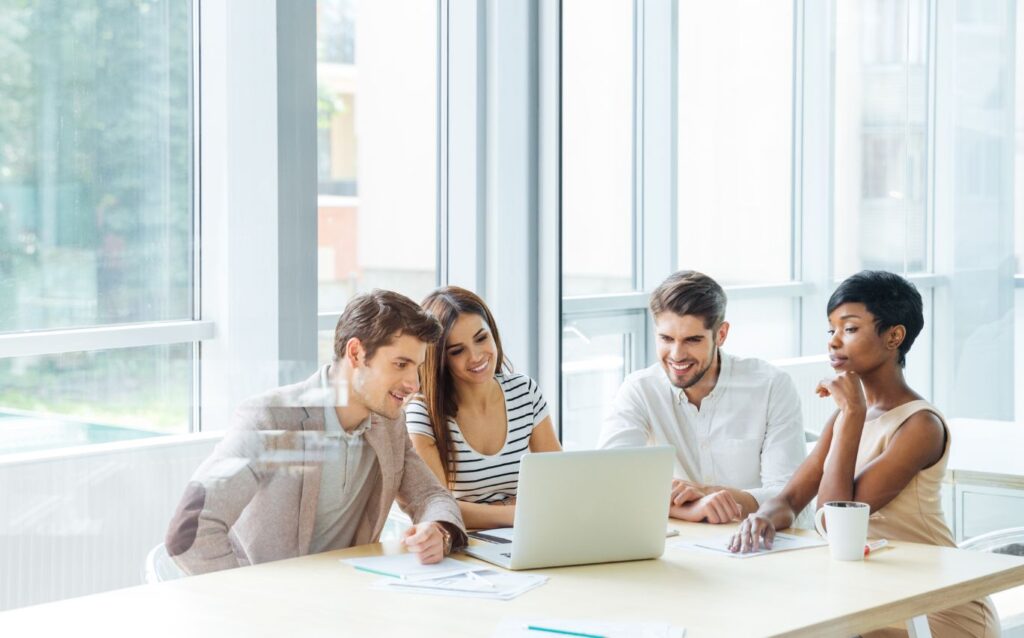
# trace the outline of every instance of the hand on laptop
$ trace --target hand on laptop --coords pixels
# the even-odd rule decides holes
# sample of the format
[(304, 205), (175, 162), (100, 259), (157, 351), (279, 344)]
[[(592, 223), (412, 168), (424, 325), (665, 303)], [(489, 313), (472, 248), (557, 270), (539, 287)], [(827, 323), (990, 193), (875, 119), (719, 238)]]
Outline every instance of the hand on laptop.
[(713, 492), (698, 499), (681, 505), (671, 504), (669, 512), (670, 517), (693, 522), (706, 522), (714, 524), (719, 524), (733, 522), (742, 518), (742, 508), (727, 489)]
[(444, 538), (440, 528), (440, 523), (430, 521), (420, 523), (406, 530), (405, 535), (402, 541), (409, 551), (417, 554), (421, 564), (430, 564), (440, 562), (444, 557)]

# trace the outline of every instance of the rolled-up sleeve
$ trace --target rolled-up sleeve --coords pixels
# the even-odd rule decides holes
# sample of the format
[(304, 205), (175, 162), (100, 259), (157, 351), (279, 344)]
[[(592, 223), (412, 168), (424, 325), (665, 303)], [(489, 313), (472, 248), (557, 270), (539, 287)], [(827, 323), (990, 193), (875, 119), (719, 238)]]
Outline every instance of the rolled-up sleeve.
[(768, 404), (768, 414), (765, 437), (761, 453), (761, 487), (745, 490), (760, 504), (780, 493), (804, 459), (806, 454), (806, 447), (802, 422), (801, 402), (791, 379), (786, 373), (780, 373), (772, 380)]
[(635, 381), (627, 379), (620, 387), (603, 421), (597, 447), (604, 449), (647, 446), (652, 440), (650, 414), (641, 397)]

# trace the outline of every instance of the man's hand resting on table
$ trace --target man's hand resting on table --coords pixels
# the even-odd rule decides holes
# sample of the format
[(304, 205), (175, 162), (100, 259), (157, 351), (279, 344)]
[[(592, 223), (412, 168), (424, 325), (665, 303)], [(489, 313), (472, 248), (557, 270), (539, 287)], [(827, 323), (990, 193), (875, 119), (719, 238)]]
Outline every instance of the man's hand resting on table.
[[(692, 484), (680, 488), (677, 495), (676, 485), (673, 481), (673, 495), (669, 513), (670, 517), (693, 522), (700, 522), (704, 521), (714, 524), (719, 524), (733, 522), (742, 519), (742, 508), (729, 491), (721, 490), (710, 492), (694, 498), (688, 498), (702, 492), (699, 487)], [(680, 500), (684, 501), (680, 504), (676, 503)]]
[(406, 530), (405, 535), (402, 541), (409, 551), (417, 554), (421, 564), (430, 564), (440, 562), (444, 557), (444, 536), (441, 530), (440, 523), (433, 521), (420, 523)]

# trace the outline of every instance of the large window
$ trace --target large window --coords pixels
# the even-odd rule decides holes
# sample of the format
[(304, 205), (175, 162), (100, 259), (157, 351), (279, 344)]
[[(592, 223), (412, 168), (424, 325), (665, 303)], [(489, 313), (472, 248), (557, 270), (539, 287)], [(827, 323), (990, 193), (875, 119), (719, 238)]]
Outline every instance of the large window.
[[(562, 5), (562, 118), (561, 199), (562, 221), (562, 294), (572, 297), (628, 293), (636, 288), (635, 161), (634, 56), (635, 36), (634, 3), (629, 0), (566, 0)], [(629, 310), (618, 313), (568, 313), (564, 316), (561, 373), (562, 408), (560, 425), (563, 444), (568, 450), (594, 447), (601, 416), (621, 381), (644, 360), (644, 318), (640, 312)]]
[(419, 299), (435, 285), (436, 256), (437, 138), (437, 17), (435, 4), (406, 0), (321, 0), (318, 4), (318, 137), (319, 214), (318, 253), (321, 310), (339, 310), (353, 294), (377, 287), (393, 288)]
[(321, 325), (319, 355), (322, 362), (330, 357), (333, 320), (351, 297), (377, 287), (398, 291), (418, 301), (436, 286), (437, 236), (437, 3), (412, 0), (319, 0), (317, 32), (318, 164), (318, 304), (320, 312), (329, 315)]
[(928, 95), (927, 59), (928, 49), (928, 14), (925, 0), (873, 1), (860, 3), (835, 2), (835, 127), (833, 171), (834, 177), (834, 272), (839, 279), (867, 267), (909, 273), (928, 271), (928, 223), (926, 207)]
[[(566, 440), (587, 446), (599, 426), (597, 403), (609, 401), (611, 382), (653, 361), (645, 296), (673, 268), (699, 269), (721, 281), (729, 296), (730, 337), (726, 347), (735, 354), (775, 359), (825, 354), (825, 304), (836, 283), (860, 269), (885, 269), (911, 278), (924, 298), (925, 327), (909, 355), (906, 373), (911, 385), (952, 417), (1010, 419), (1021, 414), (1021, 292), (1021, 238), (1020, 173), (1020, 80), (1019, 13), (1008, 0), (944, 5), (933, 0), (876, 0), (818, 3), (729, 0), (712, 3), (680, 0), (658, 16), (674, 30), (671, 46), (653, 45), (664, 28), (645, 19), (634, 27), (634, 51), (644, 54), (634, 62), (634, 113), (644, 113), (643, 125), (632, 132), (633, 165), (617, 168), (615, 179), (633, 178), (635, 203), (661, 197), (645, 174), (655, 169), (639, 142), (649, 130), (673, 132), (676, 180), (672, 216), (651, 218), (634, 207), (628, 228), (643, 227), (643, 233), (620, 233), (615, 250), (641, 256), (671, 254), (672, 261), (645, 259), (635, 290), (622, 286), (601, 297), (578, 297), (587, 292), (567, 283), (563, 291), (563, 420), (569, 428)], [(570, 265), (595, 257), (568, 237), (563, 240), (566, 283), (574, 274)], [(568, 125), (563, 132), (564, 159), (581, 148)], [(571, 49), (575, 26), (568, 10), (563, 25), (564, 46)], [(668, 90), (675, 95), (671, 110), (647, 108)], [(652, 61), (664, 68), (666, 58), (676, 62), (670, 78), (650, 72)], [(637, 2), (638, 16), (664, 6), (658, 2)], [(575, 232), (566, 201), (564, 232)], [(563, 118), (572, 119), (570, 96), (564, 98)], [(567, 55), (562, 73), (574, 71)], [(587, 373), (586, 384), (571, 378)], [(566, 77), (565, 88), (580, 80)]]
[(634, 289), (633, 166), (633, 3), (629, 0), (565, 0), (563, 4), (562, 75), (562, 210), (564, 234), (563, 291), (565, 295), (587, 295), (625, 292)]
[(792, 279), (792, 226), (793, 4), (768, 0), (730, 0), (711, 2), (688, 0), (678, 3), (678, 206), (678, 266), (711, 274), (721, 285), (778, 283)]
[[(1015, 276), (1014, 308), (1015, 378), (1024, 381), (1024, 197), (1020, 196), (1024, 193), (1024, 46), (1017, 45), (1015, 49), (1014, 73), (1015, 99), (1014, 176), (1014, 204)], [(1021, 42), (1024, 37), (1024, 11), (1017, 10), (1014, 28), (1015, 42)], [(1014, 414), (1018, 420), (1024, 419), (1024, 391), (1016, 391)]]
[[(0, 4), (0, 49), (4, 61), (0, 81), (0, 299), (0, 337), (71, 328), (103, 332), (118, 325), (193, 320), (196, 285), (193, 197), (193, 48), (191, 2), (94, 0), (70, 3), (49, 0)], [(75, 432), (100, 432), (115, 425), (128, 430), (106, 434), (123, 438), (159, 431), (189, 431), (191, 415), (193, 343), (95, 352), (60, 352), (60, 334), (34, 356), (0, 358), (0, 453), (24, 446), (16, 441), (29, 427), (50, 447), (76, 444)]]

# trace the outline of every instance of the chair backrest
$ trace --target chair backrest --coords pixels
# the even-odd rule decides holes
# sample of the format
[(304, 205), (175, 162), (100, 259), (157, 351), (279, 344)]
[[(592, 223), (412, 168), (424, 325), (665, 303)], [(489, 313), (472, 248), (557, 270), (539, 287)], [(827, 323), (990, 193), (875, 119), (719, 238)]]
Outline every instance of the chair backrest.
[(981, 535), (972, 537), (960, 543), (959, 548), (985, 552), (1024, 556), (1024, 527), (1017, 527), (998, 530)]
[[(827, 355), (814, 355), (795, 358), (774, 360), (771, 363), (789, 375), (794, 382), (801, 404), (801, 412), (808, 454), (819, 438), (825, 423), (835, 409), (835, 404), (830, 400), (823, 400), (814, 392), (818, 381), (833, 375)], [(798, 515), (792, 526), (804, 529), (814, 529), (813, 517), (816, 506), (816, 499), (812, 499), (808, 506)]]
[(144, 568), (144, 583), (151, 584), (176, 579), (185, 576), (184, 572), (179, 568), (168, 554), (166, 550), (165, 545), (162, 543), (154, 547), (146, 556)]
[[(1003, 638), (1019, 638), (1024, 637), (1024, 592), (1024, 585), (994, 593), (991, 597), (998, 616)], [(959, 547), (963, 549), (1020, 556), (1024, 555), (1024, 526), (998, 530), (970, 538), (960, 543)]]

